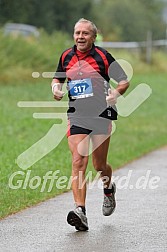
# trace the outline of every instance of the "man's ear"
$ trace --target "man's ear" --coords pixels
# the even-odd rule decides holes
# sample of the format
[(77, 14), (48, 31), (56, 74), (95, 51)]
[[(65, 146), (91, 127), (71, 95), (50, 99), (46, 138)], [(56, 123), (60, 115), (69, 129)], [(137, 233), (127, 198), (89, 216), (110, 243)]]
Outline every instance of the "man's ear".
[(93, 43), (94, 41), (95, 43), (97, 35), (94, 35)]

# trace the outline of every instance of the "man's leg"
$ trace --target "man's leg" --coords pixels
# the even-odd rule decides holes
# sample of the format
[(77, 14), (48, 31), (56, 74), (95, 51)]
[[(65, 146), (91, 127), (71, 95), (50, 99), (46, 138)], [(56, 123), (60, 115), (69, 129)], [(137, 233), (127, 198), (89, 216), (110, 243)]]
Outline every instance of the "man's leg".
[[(88, 157), (87, 155), (83, 156), (82, 155), (78, 153), (78, 144), (88, 135), (82, 134), (78, 134), (76, 135), (72, 135), (68, 137), (68, 142), (70, 150), (72, 154), (72, 189), (75, 203), (78, 205), (85, 206), (86, 193), (86, 189), (85, 174), (88, 162)], [(84, 144), (83, 148), (84, 152), (86, 151), (85, 155), (86, 154), (89, 148), (89, 142), (88, 140), (86, 144), (84, 140)], [(81, 144), (80, 147), (81, 149)]]
[(101, 178), (105, 177), (106, 178), (104, 182), (104, 188), (108, 188), (110, 185), (112, 173), (112, 169), (110, 165), (108, 164), (107, 163), (107, 157), (110, 140), (110, 135), (108, 135), (108, 137), (105, 135), (92, 135), (92, 146), (94, 150), (92, 154), (92, 158), (94, 169), (95, 167), (96, 171), (101, 172)]
[(92, 143), (94, 151), (93, 150), (92, 157), (93, 165), (96, 170), (96, 171), (100, 172), (101, 177), (104, 183), (104, 199), (102, 211), (103, 211), (103, 215), (107, 216), (111, 215), (114, 211), (116, 206), (115, 196), (116, 188), (115, 183), (111, 183), (112, 174), (112, 170), (111, 166), (107, 163), (107, 157), (110, 140), (110, 136), (108, 134), (108, 138), (106, 135), (93, 135), (92, 138)]
[[(86, 199), (86, 187), (85, 174), (88, 162), (88, 158), (89, 142), (89, 138), (87, 138), (87, 141), (82, 145), (81, 141), (88, 135), (84, 134), (78, 134), (76, 135), (72, 135), (68, 137), (68, 142), (70, 150), (72, 154), (72, 188), (74, 200), (76, 205), (76, 209), (72, 211), (70, 211), (67, 217), (67, 221), (70, 225), (75, 226), (76, 230), (84, 231), (88, 230), (88, 225), (86, 215), (85, 203)], [(78, 149), (78, 144), (81, 143), (80, 146), (81, 153), (83, 153), (83, 155), (79, 154)]]

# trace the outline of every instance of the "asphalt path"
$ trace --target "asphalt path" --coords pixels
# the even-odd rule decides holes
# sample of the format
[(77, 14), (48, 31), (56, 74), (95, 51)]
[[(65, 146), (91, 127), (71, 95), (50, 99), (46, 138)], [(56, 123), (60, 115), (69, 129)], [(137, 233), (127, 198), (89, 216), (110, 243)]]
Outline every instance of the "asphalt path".
[(89, 232), (76, 232), (74, 228), (66, 223), (66, 218), (67, 214), (73, 207), (73, 200), (72, 193), (68, 192), (30, 208), (8, 217), (0, 221), (0, 252), (65, 252), (69, 251), (76, 252), (100, 252), (104, 251), (123, 252), (138, 252), (142, 251), (153, 252), (167, 252), (167, 147), (154, 151), (137, 160), (134, 161), (113, 173), (117, 189), (116, 197), (117, 201), (117, 207), (112, 216), (107, 217), (103, 216), (101, 211), (103, 196), (101, 187), (101, 183), (97, 181), (94, 185), (90, 185), (87, 192), (87, 214), (89, 225)]

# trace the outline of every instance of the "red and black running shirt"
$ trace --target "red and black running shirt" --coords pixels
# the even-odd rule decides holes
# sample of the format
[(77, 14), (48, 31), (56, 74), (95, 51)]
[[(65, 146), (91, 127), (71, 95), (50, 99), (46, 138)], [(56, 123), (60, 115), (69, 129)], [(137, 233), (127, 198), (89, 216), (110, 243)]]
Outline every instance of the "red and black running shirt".
[(106, 95), (108, 94), (109, 82), (110, 78), (114, 79), (118, 83), (123, 80), (127, 80), (127, 76), (119, 64), (115, 60), (109, 52), (104, 49), (93, 44), (91, 50), (85, 53), (77, 51), (76, 45), (64, 51), (61, 56), (58, 65), (54, 78), (59, 80), (62, 83), (64, 83), (67, 77), (67, 89), (68, 87), (68, 82), (72, 80), (78, 80), (88, 78), (90, 78), (92, 82), (94, 96), (90, 97), (76, 100), (71, 98), (70, 91), (69, 92), (69, 105), (68, 116), (73, 117), (73, 116), (78, 117), (98, 117), (105, 108), (106, 110)]

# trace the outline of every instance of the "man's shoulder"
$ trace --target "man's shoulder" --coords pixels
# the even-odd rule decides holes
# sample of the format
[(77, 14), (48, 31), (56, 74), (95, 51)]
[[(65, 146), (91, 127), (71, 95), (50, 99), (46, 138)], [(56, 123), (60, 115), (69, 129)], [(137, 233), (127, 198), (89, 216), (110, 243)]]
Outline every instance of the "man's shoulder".
[(95, 46), (95, 49), (97, 52), (100, 51), (104, 54), (107, 55), (109, 52), (105, 49), (104, 48), (99, 46)]
[(65, 49), (62, 53), (62, 55), (67, 55), (68, 53), (72, 53), (73, 51), (73, 47), (72, 47)]
[(115, 59), (112, 55), (112, 54), (102, 47), (98, 46), (95, 46), (95, 51), (99, 54), (100, 54), (105, 60), (106, 58), (110, 65), (111, 62), (115, 61)]

